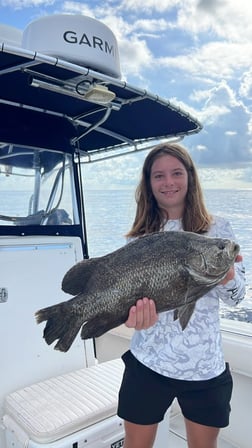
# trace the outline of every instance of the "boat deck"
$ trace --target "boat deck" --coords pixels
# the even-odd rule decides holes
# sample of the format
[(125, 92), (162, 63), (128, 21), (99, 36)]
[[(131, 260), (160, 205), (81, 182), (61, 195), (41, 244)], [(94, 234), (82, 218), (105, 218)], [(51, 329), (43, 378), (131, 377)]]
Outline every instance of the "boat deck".
[[(183, 418), (181, 414), (177, 414), (175, 415), (170, 417), (170, 424), (169, 441), (169, 445), (168, 443), (169, 448), (187, 448), (185, 429)], [(234, 445), (227, 441), (222, 437), (220, 436), (218, 444), (218, 448), (240, 448), (235, 445)]]

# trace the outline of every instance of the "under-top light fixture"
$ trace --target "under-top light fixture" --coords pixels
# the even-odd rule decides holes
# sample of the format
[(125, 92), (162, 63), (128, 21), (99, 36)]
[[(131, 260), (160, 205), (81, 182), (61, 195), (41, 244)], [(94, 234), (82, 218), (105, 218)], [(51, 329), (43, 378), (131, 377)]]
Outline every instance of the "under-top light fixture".
[(94, 84), (89, 87), (89, 88), (87, 92), (85, 93), (84, 98), (97, 103), (101, 104), (105, 104), (109, 103), (114, 100), (116, 96), (114, 92), (110, 91), (107, 87), (103, 85)]
[(69, 84), (60, 85), (34, 78), (31, 78), (30, 83), (31, 86), (55, 92), (74, 97), (79, 99), (86, 100), (100, 104), (106, 105), (113, 101), (116, 96), (114, 92), (110, 91), (107, 87), (103, 85), (93, 84), (88, 83), (90, 87), (87, 89), (83, 86), (86, 85), (82, 82), (76, 86)]

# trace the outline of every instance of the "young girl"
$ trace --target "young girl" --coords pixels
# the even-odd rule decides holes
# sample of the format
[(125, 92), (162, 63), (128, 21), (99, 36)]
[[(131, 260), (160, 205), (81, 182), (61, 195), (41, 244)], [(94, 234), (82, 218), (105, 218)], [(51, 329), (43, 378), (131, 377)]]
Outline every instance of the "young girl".
[[(196, 302), (196, 307), (187, 327), (182, 331), (179, 321), (173, 319), (173, 311), (164, 312), (157, 316), (154, 301), (149, 298), (142, 298), (131, 308), (126, 325), (135, 328), (130, 350), (123, 355), (125, 370), (119, 395), (118, 414), (125, 421), (125, 435), (124, 448), (152, 448), (158, 425), (176, 396), (185, 420), (188, 448), (216, 448), (219, 429), (228, 425), (232, 390), (232, 379), (228, 364), (225, 364), (221, 343), (219, 315), (219, 299), (231, 305), (236, 305), (244, 298), (245, 292), (244, 268), (242, 262), (242, 257), (238, 254), (235, 265), (228, 272), (224, 280), (211, 291)], [(134, 238), (156, 231), (184, 230), (216, 237), (235, 239), (231, 226), (224, 218), (211, 216), (205, 207), (201, 188), (195, 166), (188, 153), (182, 146), (172, 143), (157, 145), (147, 156), (143, 166), (141, 180), (136, 193), (137, 208), (134, 223), (127, 237)]]

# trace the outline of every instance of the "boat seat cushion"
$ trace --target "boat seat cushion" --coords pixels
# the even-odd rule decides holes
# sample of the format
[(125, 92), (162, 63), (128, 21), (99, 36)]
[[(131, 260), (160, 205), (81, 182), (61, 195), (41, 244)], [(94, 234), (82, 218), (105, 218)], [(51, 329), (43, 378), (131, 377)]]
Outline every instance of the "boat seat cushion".
[(49, 443), (92, 425), (98, 422), (116, 414), (117, 410), (118, 392), (120, 387), (124, 366), (121, 359), (117, 359), (99, 364), (45, 380), (16, 391), (8, 395), (5, 400), (5, 411), (6, 417), (11, 417), (8, 421), (14, 421), (27, 435), (29, 439), (41, 443)]

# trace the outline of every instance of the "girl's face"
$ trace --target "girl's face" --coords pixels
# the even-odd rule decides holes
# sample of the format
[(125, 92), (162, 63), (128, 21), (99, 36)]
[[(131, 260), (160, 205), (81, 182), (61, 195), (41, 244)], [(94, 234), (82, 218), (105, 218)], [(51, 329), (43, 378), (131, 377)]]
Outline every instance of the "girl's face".
[(167, 211), (170, 219), (178, 219), (182, 217), (184, 208), (186, 195), (188, 190), (188, 174), (184, 165), (176, 157), (169, 155), (163, 155), (155, 160), (151, 168), (150, 179), (151, 189), (159, 207)]

